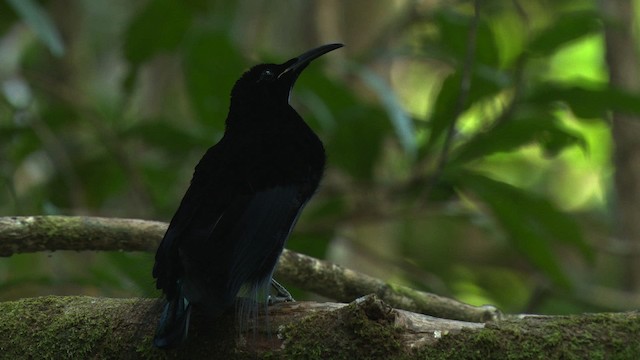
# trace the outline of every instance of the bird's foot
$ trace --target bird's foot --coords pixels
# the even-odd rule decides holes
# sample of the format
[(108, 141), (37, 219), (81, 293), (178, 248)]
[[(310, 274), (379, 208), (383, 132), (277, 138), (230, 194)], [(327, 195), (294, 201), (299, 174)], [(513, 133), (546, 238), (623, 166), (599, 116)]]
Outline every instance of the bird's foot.
[(294, 302), (295, 300), (285, 287), (280, 284), (274, 279), (271, 280), (271, 285), (276, 292), (276, 295), (269, 295), (268, 300), (268, 305), (271, 305), (284, 302)]

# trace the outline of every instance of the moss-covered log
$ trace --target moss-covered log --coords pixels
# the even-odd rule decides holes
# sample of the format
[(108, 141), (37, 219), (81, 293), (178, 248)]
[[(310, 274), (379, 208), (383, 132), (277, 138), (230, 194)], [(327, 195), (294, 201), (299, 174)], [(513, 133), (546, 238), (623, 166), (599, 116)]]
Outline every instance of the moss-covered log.
[(321, 304), (308, 302), (279, 304), (270, 308), (268, 320), (263, 315), (253, 323), (260, 325), (242, 333), (235, 329), (233, 313), (214, 322), (206, 321), (196, 314), (187, 342), (180, 348), (167, 351), (152, 348), (151, 341), (160, 310), (159, 301), (151, 299), (122, 299), (50, 296), (0, 303), (0, 346), (3, 358), (139, 359), (171, 358), (184, 359), (410, 359), (470, 358), (481, 359), (614, 359), (636, 359), (640, 351), (640, 317), (638, 313), (626, 313), (562, 316), (534, 316), (483, 323), (471, 323), (434, 318), (391, 308), (374, 296), (365, 297), (348, 305), (332, 303)]
[[(152, 358), (291, 359), (433, 359), (444, 358), (503, 359), (559, 358), (566, 359), (636, 359), (640, 353), (640, 318), (637, 312), (566, 316), (503, 316), (494, 307), (476, 307), (438, 296), (387, 284), (382, 281), (332, 264), (291, 252), (284, 252), (276, 275), (298, 286), (343, 301), (369, 293), (376, 294), (361, 298), (349, 304), (304, 302), (279, 304), (270, 308), (268, 317), (260, 316), (243, 332), (236, 329), (235, 312), (211, 322), (195, 313), (187, 343), (179, 349), (164, 351), (153, 348), (151, 342), (161, 307), (160, 301), (155, 299), (118, 299), (79, 297), (43, 297), (0, 303), (0, 358), (103, 359)], [(64, 249), (149, 251), (154, 249), (166, 228), (166, 224), (139, 220), (52, 216), (48, 217), (0, 217), (0, 255), (9, 256), (14, 253)], [(430, 317), (419, 313), (438, 315), (449, 320)]]

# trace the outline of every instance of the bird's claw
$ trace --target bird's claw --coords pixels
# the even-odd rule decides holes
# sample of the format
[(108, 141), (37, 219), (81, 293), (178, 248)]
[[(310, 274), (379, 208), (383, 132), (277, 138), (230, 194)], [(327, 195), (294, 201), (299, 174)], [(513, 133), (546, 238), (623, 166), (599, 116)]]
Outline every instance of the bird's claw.
[(268, 305), (271, 305), (284, 302), (294, 302), (295, 300), (285, 287), (280, 284), (274, 279), (271, 280), (271, 285), (276, 292), (276, 295), (269, 295), (268, 300)]

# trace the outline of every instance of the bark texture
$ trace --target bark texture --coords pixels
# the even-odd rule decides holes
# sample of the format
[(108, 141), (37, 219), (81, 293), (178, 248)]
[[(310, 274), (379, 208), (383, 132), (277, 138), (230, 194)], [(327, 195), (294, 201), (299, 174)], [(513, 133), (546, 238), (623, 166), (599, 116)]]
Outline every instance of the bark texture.
[[(612, 133), (614, 146), (613, 163), (615, 171), (615, 192), (617, 227), (617, 235), (627, 244), (629, 251), (623, 260), (625, 274), (624, 285), (627, 290), (635, 292), (640, 292), (640, 118), (622, 113), (614, 113), (612, 119)], [(634, 36), (634, 9), (633, 2), (628, 0), (600, 0), (600, 6), (606, 18), (604, 30), (606, 50), (606, 60), (609, 71), (610, 83), (612, 87), (632, 92), (640, 91), (640, 61), (637, 50), (637, 40)]]
[(0, 303), (0, 346), (3, 358), (12, 359), (30, 358), (113, 359), (405, 359), (413, 358), (426, 359), (530, 359), (534, 358), (557, 359), (587, 359), (604, 358), (635, 359), (640, 352), (640, 317), (637, 312), (567, 316), (525, 316), (483, 324), (441, 319), (393, 309), (373, 295), (347, 304), (302, 302), (280, 304), (270, 308), (268, 319), (260, 316), (249, 331), (241, 333), (235, 329), (233, 313), (213, 323), (195, 315), (187, 342), (180, 348), (167, 351), (152, 348), (151, 341), (160, 309), (158, 299), (120, 299), (81, 297), (56, 297), (50, 296)]

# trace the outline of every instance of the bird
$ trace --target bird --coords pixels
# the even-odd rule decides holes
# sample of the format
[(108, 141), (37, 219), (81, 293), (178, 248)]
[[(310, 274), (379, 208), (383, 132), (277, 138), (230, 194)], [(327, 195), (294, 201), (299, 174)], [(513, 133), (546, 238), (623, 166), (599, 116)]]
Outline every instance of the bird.
[(175, 213), (157, 250), (152, 274), (156, 281), (156, 287), (164, 292), (165, 302), (153, 342), (157, 348), (172, 348), (181, 345), (187, 338), (192, 308), (202, 309), (203, 313), (212, 318), (218, 317), (234, 305), (239, 292), (244, 291), (255, 296), (267, 293), (272, 283), (279, 295), (291, 299), (289, 293), (273, 279), (273, 272), (287, 239), (304, 207), (317, 190), (324, 172), (326, 159), (323, 143), (290, 104), (290, 94), (301, 72), (315, 59), (345, 45), (333, 43), (314, 48), (281, 64), (262, 64), (252, 67), (239, 78), (231, 90), (230, 103), (223, 136), (218, 142), (207, 150), (195, 168), (190, 184)]

